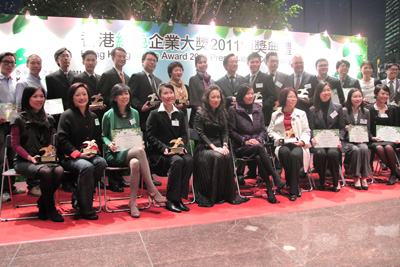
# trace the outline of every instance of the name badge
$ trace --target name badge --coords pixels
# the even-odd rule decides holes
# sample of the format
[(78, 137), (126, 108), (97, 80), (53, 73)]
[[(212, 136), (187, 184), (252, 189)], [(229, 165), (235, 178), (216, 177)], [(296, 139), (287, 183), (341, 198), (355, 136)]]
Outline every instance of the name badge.
[(311, 84), (307, 84), (303, 87), (306, 88), (311, 88)]
[(132, 125), (136, 124), (136, 122), (135, 118), (132, 118), (130, 121), (131, 126)]
[(338, 114), (336, 110), (334, 111), (330, 114), (330, 116), (332, 119), (336, 117)]
[(360, 124), (367, 124), (367, 119), (360, 119)]
[(388, 115), (386, 113), (380, 114), (382, 113), (378, 114), (378, 117), (383, 118), (388, 118)]
[(283, 84), (281, 82), (277, 81), (276, 81), (275, 85), (278, 87), (282, 87)]
[(263, 88), (263, 83), (256, 83), (256, 88)]
[(95, 120), (95, 125), (98, 126), (100, 125), (99, 120), (97, 117)]
[(179, 121), (177, 120), (172, 120), (171, 123), (172, 121), (172, 126), (178, 126), (179, 128)]

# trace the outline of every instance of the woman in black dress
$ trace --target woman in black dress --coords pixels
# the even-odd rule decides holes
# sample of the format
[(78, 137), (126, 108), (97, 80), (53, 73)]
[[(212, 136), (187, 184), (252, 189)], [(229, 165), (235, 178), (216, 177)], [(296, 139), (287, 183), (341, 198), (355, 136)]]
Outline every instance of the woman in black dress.
[(39, 210), (38, 217), (41, 220), (45, 220), (49, 217), (53, 222), (64, 222), (63, 218), (58, 212), (55, 206), (54, 194), (61, 182), (63, 174), (63, 169), (60, 165), (53, 163), (47, 163), (37, 164), (40, 156), (40, 149), (51, 145), (51, 137), (55, 132), (55, 122), (52, 116), (46, 114), (43, 108), (45, 100), (45, 91), (38, 87), (29, 86), (24, 89), (21, 102), (21, 112), (13, 117), (11, 124), (11, 139), (13, 150), (17, 153), (14, 162), (14, 167), (17, 173), (21, 174), (28, 179), (36, 180), (40, 180), (40, 186), (42, 195), (37, 202)]
[(382, 84), (378, 84), (375, 89), (374, 93), (376, 98), (376, 103), (373, 105), (367, 106), (370, 112), (370, 125), (371, 133), (373, 137), (371, 138), (373, 142), (370, 146), (372, 151), (376, 153), (383, 163), (387, 165), (391, 171), (390, 178), (386, 185), (393, 185), (400, 176), (400, 170), (396, 167), (396, 163), (395, 146), (400, 142), (397, 139), (394, 143), (392, 142), (385, 142), (376, 137), (376, 125), (398, 126), (398, 118), (395, 106), (386, 104), (390, 96), (390, 90), (388, 86)]
[(226, 202), (233, 204), (240, 204), (248, 200), (242, 198), (236, 194), (234, 178), (234, 171), (232, 158), (228, 148), (228, 115), (225, 106), (225, 101), (220, 88), (216, 85), (211, 85), (204, 93), (202, 100), (202, 110), (197, 113), (194, 125), (201, 141), (196, 145), (196, 149), (194, 157), (195, 164), (194, 167), (194, 187), (197, 201), (201, 207), (211, 207), (215, 204), (220, 204)]

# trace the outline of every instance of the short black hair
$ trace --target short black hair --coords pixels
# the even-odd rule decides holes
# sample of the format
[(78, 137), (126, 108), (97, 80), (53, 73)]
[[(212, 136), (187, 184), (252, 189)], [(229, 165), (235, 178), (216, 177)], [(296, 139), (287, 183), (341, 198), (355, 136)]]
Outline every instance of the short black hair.
[(65, 47), (59, 49), (55, 52), (54, 57), (55, 61), (57, 61), (59, 56), (65, 51), (67, 51), (72, 59), (72, 53)]
[(115, 57), (115, 54), (117, 50), (120, 51), (124, 52), (126, 55), (126, 50), (124, 48), (120, 47), (115, 47), (117, 48), (112, 49), (111, 54), (112, 57)]
[(232, 53), (227, 55), (226, 55), (223, 60), (223, 66), (226, 66), (228, 64), (230, 56), (231, 57), (236, 57), (236, 55)]
[(374, 66), (372, 62), (370, 61), (365, 61), (361, 63), (360, 68), (361, 69), (364, 67), (362, 66), (369, 65), (372, 69), (373, 70), (374, 70)]
[(275, 52), (270, 52), (268, 53), (267, 53), (264, 59), (264, 60), (266, 63), (269, 59), (269, 57), (274, 56), (278, 57), (278, 54)]
[(399, 69), (399, 65), (397, 63), (393, 63), (392, 62), (385, 64), (385, 71), (389, 69), (393, 66), (397, 66)]
[(178, 67), (182, 69), (183, 72), (184, 70), (183, 65), (179, 62), (175, 61), (177, 62), (173, 62), (169, 64), (167, 69), (169, 77), (171, 78), (171, 75), (174, 68)]
[(97, 61), (97, 55), (95, 51), (91, 50), (86, 50), (82, 55), (82, 59), (85, 60), (86, 56), (89, 55), (94, 55)]
[(288, 87), (283, 89), (282, 89), (279, 95), (279, 106), (281, 106), (283, 110), (284, 106), (285, 107), (287, 100), (288, 95), (290, 92), (294, 92), (296, 96), (297, 99), (298, 95), (297, 97), (297, 92), (294, 88)]
[(328, 60), (324, 58), (320, 58), (316, 61), (315, 66), (317, 68), (319, 62), (323, 62), (324, 61), (328, 62), (328, 64), (329, 64)]
[(0, 62), (2, 61), (4, 57), (9, 56), (13, 56), (16, 61), (16, 54), (11, 52), (3, 52), (5, 53), (1, 53), (0, 56)]
[(175, 95), (175, 93), (174, 88), (172, 84), (166, 82), (162, 82), (164, 83), (159, 84), (158, 89), (158, 94), (160, 97), (164, 88), (168, 88), (168, 89), (172, 90), (172, 93), (173, 91)]
[(149, 51), (145, 52), (142, 56), (142, 60), (143, 62), (146, 58), (146, 56), (150, 54), (151, 55), (155, 57), (157, 62), (158, 62), (158, 59), (157, 54), (151, 51)]
[(340, 60), (336, 63), (336, 68), (337, 70), (342, 63), (346, 64), (347, 67), (350, 68), (350, 64), (349, 61), (348, 61), (344, 59)]
[(390, 89), (387, 85), (381, 84), (377, 84), (374, 90), (374, 95), (377, 96), (380, 90), (383, 90), (389, 93), (389, 97), (390, 95)]
[(260, 59), (261, 62), (261, 56), (256, 52), (252, 52), (252, 53), (248, 55), (247, 60), (248, 63), (251, 59), (256, 57)]
[(236, 100), (239, 105), (243, 106), (244, 104), (244, 100), (243, 100), (248, 91), (253, 88), (250, 84), (246, 83), (239, 85), (239, 87), (236, 96)]
[(37, 57), (40, 59), (41, 62), (43, 60), (40, 58), (41, 57), (36, 54), (32, 54), (28, 56), (27, 60), (27, 64), (28, 64), (32, 57), (36, 56)]

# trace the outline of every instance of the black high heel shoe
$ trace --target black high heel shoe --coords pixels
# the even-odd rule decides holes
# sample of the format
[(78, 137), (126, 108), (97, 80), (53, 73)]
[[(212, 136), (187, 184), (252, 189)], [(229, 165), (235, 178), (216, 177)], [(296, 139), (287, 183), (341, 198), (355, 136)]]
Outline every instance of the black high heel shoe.
[(268, 202), (272, 204), (278, 203), (277, 202), (277, 200), (273, 192), (271, 191), (273, 190), (268, 190), (267, 192), (268, 198)]

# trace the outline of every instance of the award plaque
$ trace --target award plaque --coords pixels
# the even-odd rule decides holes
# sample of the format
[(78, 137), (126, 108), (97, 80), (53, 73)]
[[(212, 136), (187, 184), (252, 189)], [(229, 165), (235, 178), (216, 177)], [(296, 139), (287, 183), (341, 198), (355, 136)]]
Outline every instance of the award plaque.
[(14, 116), (18, 113), (17, 105), (14, 103), (0, 103), (0, 118), (6, 119), (9, 123), (11, 121)]
[(84, 148), (83, 149), (83, 153), (87, 153), (98, 154), (99, 148), (98, 150), (98, 145), (96, 144), (96, 140), (93, 140), (89, 141), (85, 141), (83, 142), (84, 146), (86, 143), (86, 147)]
[(263, 104), (262, 103), (263, 101), (263, 97), (261, 93), (262, 92), (258, 92), (254, 94), (254, 100), (255, 98), (254, 102), (259, 103)]
[(170, 146), (170, 151), (178, 154), (184, 152), (184, 147), (178, 147), (179, 145), (183, 145), (185, 144), (181, 141), (182, 139), (180, 136), (179, 138), (171, 140), (170, 143), (174, 143), (174, 144), (171, 148)]
[(160, 104), (160, 101), (156, 93), (154, 93), (148, 96), (149, 101), (149, 105), (153, 106), (158, 104), (159, 102)]
[(309, 95), (308, 89), (306, 88), (302, 89), (298, 89), (297, 94), (298, 98), (307, 98)]
[(44, 151), (44, 154), (38, 158), (37, 162), (42, 163), (56, 162), (56, 152), (54, 147), (52, 146), (54, 145), (49, 145), (48, 147), (44, 147), (39, 150), (40, 151)]
[(295, 135), (295, 133), (292, 127), (290, 130), (285, 131), (285, 137), (284, 141), (285, 145), (287, 143), (292, 143), (297, 141), (297, 138), (295, 137), (291, 137)]
[(100, 92), (99, 94), (95, 95), (94, 94), (91, 98), (92, 103), (91, 101), (91, 105), (98, 106), (103, 106), (103, 98)]

